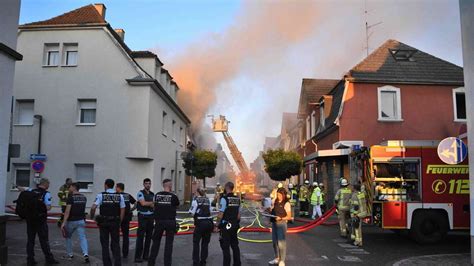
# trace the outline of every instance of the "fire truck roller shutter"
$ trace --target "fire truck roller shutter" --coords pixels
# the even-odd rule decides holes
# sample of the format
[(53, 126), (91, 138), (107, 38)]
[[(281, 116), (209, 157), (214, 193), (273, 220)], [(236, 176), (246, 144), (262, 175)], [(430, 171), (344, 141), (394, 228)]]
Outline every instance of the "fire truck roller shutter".
[(421, 244), (429, 244), (438, 242), (442, 240), (446, 235), (449, 228), (448, 213), (443, 209), (419, 209), (414, 211), (411, 224), (410, 233), (411, 238), (417, 242)]

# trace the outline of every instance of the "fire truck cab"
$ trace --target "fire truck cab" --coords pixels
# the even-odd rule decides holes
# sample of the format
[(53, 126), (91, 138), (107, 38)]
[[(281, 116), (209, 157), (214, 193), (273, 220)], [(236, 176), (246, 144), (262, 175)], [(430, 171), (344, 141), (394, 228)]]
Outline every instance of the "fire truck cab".
[(468, 229), (470, 225), (469, 202), (469, 168), (467, 158), (458, 164), (445, 164), (438, 155), (437, 146), (388, 146), (371, 146), (370, 151), (370, 158), (367, 166), (369, 170), (368, 177), (370, 179), (366, 186), (370, 184), (372, 189), (367, 192), (369, 200), (369, 207), (372, 211), (372, 222), (385, 229), (400, 230), (408, 230), (411, 237), (419, 243), (433, 243), (441, 240), (446, 234), (448, 230), (461, 229)]

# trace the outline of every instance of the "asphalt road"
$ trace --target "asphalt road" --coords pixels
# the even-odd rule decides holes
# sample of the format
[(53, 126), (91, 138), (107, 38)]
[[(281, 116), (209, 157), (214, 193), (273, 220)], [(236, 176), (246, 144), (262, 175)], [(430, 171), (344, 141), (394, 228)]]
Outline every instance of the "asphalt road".
[[(288, 235), (287, 242), (288, 247), (287, 256), (287, 265), (346, 265), (353, 264), (376, 265), (392, 265), (397, 262), (415, 257), (429, 255), (423, 259), (427, 262), (432, 255), (449, 254), (461, 254), (470, 252), (470, 245), (468, 232), (453, 232), (449, 234), (445, 241), (434, 245), (418, 245), (407, 237), (398, 235), (390, 231), (385, 231), (375, 227), (364, 226), (364, 244), (363, 248), (357, 248), (349, 244), (343, 239), (339, 237), (337, 225), (321, 226), (302, 233)], [(25, 247), (26, 243), (26, 224), (21, 221), (9, 221), (7, 229), (7, 243), (9, 247), (9, 265), (26, 265)], [(241, 241), (240, 245), (242, 254), (242, 261), (244, 265), (267, 265), (269, 260), (273, 259), (273, 251), (271, 243), (252, 243)], [(192, 234), (183, 236), (176, 236), (174, 244), (173, 265), (192, 265), (191, 255), (192, 249)], [(101, 265), (99, 235), (97, 229), (87, 229), (87, 234), (91, 259), (91, 265)], [(50, 242), (54, 253), (58, 259), (65, 254), (64, 241), (55, 224), (50, 224)], [(222, 257), (217, 234), (213, 234), (210, 246), (208, 265), (222, 265)], [(75, 238), (75, 247), (76, 257), (74, 261), (60, 260), (62, 265), (81, 265), (82, 261), (78, 242)], [(270, 233), (243, 233), (242, 237), (254, 239), (270, 239)], [(133, 256), (135, 248), (135, 239), (131, 239), (129, 259), (123, 260), (123, 265), (141, 265), (133, 263)], [(37, 241), (36, 250), (36, 259), (42, 264), (44, 260)], [(156, 264), (161, 265), (163, 261), (163, 243)], [(460, 263), (455, 263), (450, 265), (462, 264), (466, 261), (462, 259)], [(244, 220), (242, 226), (251, 221)], [(334, 216), (330, 221), (336, 221)]]

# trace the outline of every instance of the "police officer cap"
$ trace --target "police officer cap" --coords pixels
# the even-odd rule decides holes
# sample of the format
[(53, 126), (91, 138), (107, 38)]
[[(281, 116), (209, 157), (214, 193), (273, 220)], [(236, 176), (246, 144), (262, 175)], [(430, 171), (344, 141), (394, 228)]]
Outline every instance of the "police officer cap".
[(348, 184), (347, 180), (346, 179), (342, 179), (341, 182), (341, 186), (347, 186)]
[(305, 184), (309, 184), (309, 180), (305, 180), (304, 183)]

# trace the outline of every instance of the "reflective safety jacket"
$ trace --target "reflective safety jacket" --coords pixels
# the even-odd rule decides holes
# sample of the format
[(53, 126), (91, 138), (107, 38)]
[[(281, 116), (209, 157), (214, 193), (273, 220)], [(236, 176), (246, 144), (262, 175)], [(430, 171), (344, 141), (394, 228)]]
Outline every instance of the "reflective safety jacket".
[(368, 216), (367, 210), (367, 206), (365, 195), (363, 192), (354, 192), (351, 197), (350, 204), (350, 210), (351, 216), (356, 216), (360, 218), (364, 218)]
[(58, 193), (57, 193), (59, 200), (58, 204), (60, 205), (58, 206), (64, 206), (68, 205), (66, 204), (68, 197), (69, 191), (68, 193), (68, 188), (66, 184), (65, 184), (61, 186)]
[(297, 197), (297, 192), (295, 188), (291, 188), (293, 189), (290, 189), (291, 196), (290, 201), (291, 206), (295, 206), (296, 205)]
[(311, 204), (314, 205), (321, 205), (323, 204), (323, 200), (321, 190), (319, 187), (315, 187), (311, 195)]
[(308, 186), (304, 185), (300, 188), (299, 197), (299, 201), (302, 202), (306, 202), (308, 200), (309, 196), (309, 190)]
[(335, 201), (337, 205), (337, 209), (340, 211), (349, 211), (350, 209), (350, 202), (352, 191), (347, 187), (343, 187), (337, 191), (335, 198)]

